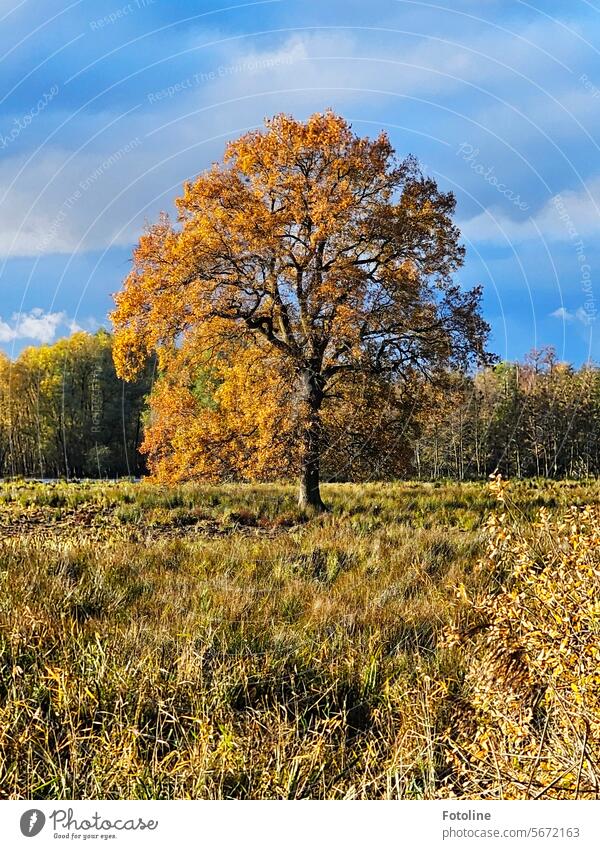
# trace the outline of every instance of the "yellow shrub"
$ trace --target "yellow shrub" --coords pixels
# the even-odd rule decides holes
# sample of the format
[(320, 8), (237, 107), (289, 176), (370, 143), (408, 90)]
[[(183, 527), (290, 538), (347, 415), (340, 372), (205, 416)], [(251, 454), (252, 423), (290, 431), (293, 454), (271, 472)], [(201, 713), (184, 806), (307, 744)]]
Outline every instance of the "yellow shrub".
[(486, 558), (478, 564), (488, 590), (479, 598), (470, 599), (467, 605), (468, 624), (454, 634), (468, 653), (467, 689), (468, 704), (451, 747), (461, 789), (469, 796), (517, 798), (542, 797), (558, 798), (597, 797), (600, 781), (600, 507), (571, 508), (559, 518), (551, 518), (543, 509), (534, 524), (519, 523), (501, 482), (495, 482), (496, 492), (507, 511), (488, 520), (489, 542)]

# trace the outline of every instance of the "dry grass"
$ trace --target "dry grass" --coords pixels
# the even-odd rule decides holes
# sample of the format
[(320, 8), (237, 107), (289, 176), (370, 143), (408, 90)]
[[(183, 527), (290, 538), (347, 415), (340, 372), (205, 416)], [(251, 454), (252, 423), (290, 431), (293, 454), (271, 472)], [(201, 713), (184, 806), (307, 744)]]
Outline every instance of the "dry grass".
[[(484, 521), (494, 498), (480, 484), (329, 485), (324, 493), (333, 508), (330, 514), (307, 521), (294, 507), (292, 489), (286, 486), (183, 487), (172, 491), (134, 484), (6, 484), (0, 485), (0, 798), (433, 798), (446, 794), (453, 780), (446, 751), (447, 733), (463, 694), (465, 663), (457, 649), (442, 646), (440, 638), (457, 615), (457, 586), (473, 592), (481, 579), (473, 568), (485, 545)], [(514, 496), (526, 519), (542, 504), (552, 511), (564, 505), (597, 501), (597, 484), (527, 482), (516, 486)]]

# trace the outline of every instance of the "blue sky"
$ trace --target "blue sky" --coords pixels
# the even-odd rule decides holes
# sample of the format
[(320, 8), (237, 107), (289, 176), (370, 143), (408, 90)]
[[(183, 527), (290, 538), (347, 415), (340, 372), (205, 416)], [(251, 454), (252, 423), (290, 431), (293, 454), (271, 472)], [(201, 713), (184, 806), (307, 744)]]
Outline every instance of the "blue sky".
[(595, 329), (600, 288), (600, 9), (588, 0), (513, 2), (509, 0), (442, 0), (438, 3), (399, 0), (287, 0), (247, 3), (147, 0), (0, 0), (0, 347), (8, 353), (102, 324), (128, 269), (132, 248), (144, 225), (171, 206), (183, 183), (221, 157), (226, 140), (262, 123), (264, 116), (283, 111), (302, 117), (330, 106), (348, 118), (361, 135), (387, 130), (399, 154), (415, 153), (444, 190), (453, 189), (468, 258), (459, 278), (466, 287), (481, 281), (485, 291), (485, 313), (493, 328), (491, 346), (502, 358), (519, 358), (534, 346), (554, 344), (560, 357), (577, 363), (600, 360), (600, 346)]

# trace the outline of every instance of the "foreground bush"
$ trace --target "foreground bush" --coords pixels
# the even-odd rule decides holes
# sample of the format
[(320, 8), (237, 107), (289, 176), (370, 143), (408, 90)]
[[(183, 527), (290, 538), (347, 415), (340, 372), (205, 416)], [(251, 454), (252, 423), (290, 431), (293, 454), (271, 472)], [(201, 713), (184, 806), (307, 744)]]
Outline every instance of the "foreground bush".
[(543, 508), (534, 524), (524, 524), (499, 481), (495, 486), (506, 510), (488, 520), (489, 543), (486, 557), (479, 565), (482, 584), (488, 591), (473, 598), (467, 608), (468, 622), (463, 628), (461, 641), (467, 652), (466, 696), (453, 749), (461, 793), (471, 796), (518, 798), (598, 798), (600, 776), (600, 507), (572, 508), (553, 518)]

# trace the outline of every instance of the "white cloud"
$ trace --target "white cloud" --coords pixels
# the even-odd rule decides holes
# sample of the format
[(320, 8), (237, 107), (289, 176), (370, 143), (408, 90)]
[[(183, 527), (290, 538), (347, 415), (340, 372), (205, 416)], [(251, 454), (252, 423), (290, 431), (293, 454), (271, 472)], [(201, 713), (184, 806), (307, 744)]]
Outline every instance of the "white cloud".
[[(270, 71), (274, 80), (287, 82), (291, 88), (317, 83), (322, 88), (339, 85), (369, 91), (384, 90), (399, 94), (430, 96), (455, 91), (471, 99), (480, 89), (494, 92), (500, 100), (491, 100), (491, 106), (500, 108), (505, 121), (507, 105), (525, 106), (527, 116), (533, 104), (540, 104), (540, 123), (547, 124), (549, 98), (558, 94), (570, 105), (573, 97), (581, 97), (582, 115), (590, 112), (590, 97), (577, 79), (565, 88), (563, 60), (574, 61), (580, 56), (580, 45), (574, 37), (564, 38), (549, 51), (546, 46), (555, 32), (554, 23), (542, 19), (523, 25), (507, 20), (504, 27), (479, 27), (476, 32), (460, 24), (461, 17), (453, 18), (454, 28), (449, 31), (441, 19), (437, 29), (428, 17), (426, 26), (407, 29), (404, 9), (401, 15), (393, 15), (370, 32), (368, 26), (355, 30), (295, 34), (283, 41), (280, 48), (271, 52), (255, 47), (235, 53), (236, 43), (228, 41), (216, 48), (222, 55), (224, 64), (267, 60), (271, 57), (279, 59), (279, 67)], [(476, 116), (480, 107), (462, 101), (457, 107), (468, 116)], [(559, 78), (562, 82), (559, 90), (555, 84)]]
[(573, 313), (562, 307), (561, 307), (549, 314), (551, 317), (559, 319), (565, 322), (571, 322), (578, 321), (585, 325), (589, 325), (591, 322), (591, 315), (584, 308), (580, 307)]
[(550, 313), (550, 316), (565, 321), (570, 321), (574, 320), (575, 316), (563, 307), (561, 307)]
[(84, 331), (84, 329), (76, 320), (72, 319), (67, 322), (67, 326), (71, 334), (79, 333)]
[[(60, 328), (64, 328), (67, 332), (62, 335), (70, 335), (85, 329), (73, 319), (69, 318), (65, 312), (46, 312), (40, 308), (34, 308), (30, 312), (13, 314), (10, 323), (0, 318), (0, 343), (7, 343), (19, 340), (28, 340), (42, 344), (47, 344), (54, 341)], [(94, 322), (95, 328), (98, 325)]]
[(471, 240), (475, 242), (509, 243), (518, 244), (537, 239), (541, 236), (548, 241), (566, 241), (575, 242), (581, 238), (598, 238), (600, 234), (600, 177), (596, 177), (585, 186), (576, 191), (570, 190), (562, 192), (547, 201), (536, 214), (526, 219), (515, 219), (492, 207), (474, 217), (460, 223), (461, 231)]
[(143, 217), (133, 226), (122, 226), (135, 216), (140, 204), (140, 196), (135, 185), (128, 189), (129, 184), (140, 174), (142, 178), (152, 162), (141, 158), (142, 141), (136, 137), (113, 149), (77, 155), (69, 162), (70, 152), (56, 149), (43, 153), (26, 165), (24, 157), (11, 157), (0, 163), (0, 228), (0, 256), (8, 257), (71, 253), (105, 248), (108, 244), (131, 245), (141, 228)]
[(37, 308), (26, 314), (19, 316), (15, 325), (15, 329), (17, 336), (25, 339), (31, 339), (43, 343), (51, 342), (55, 338), (58, 327), (63, 323), (66, 317), (64, 313), (60, 312), (52, 313), (44, 313), (42, 309)]
[(0, 319), (0, 343), (4, 343), (12, 341), (15, 338), (14, 331), (8, 324)]

